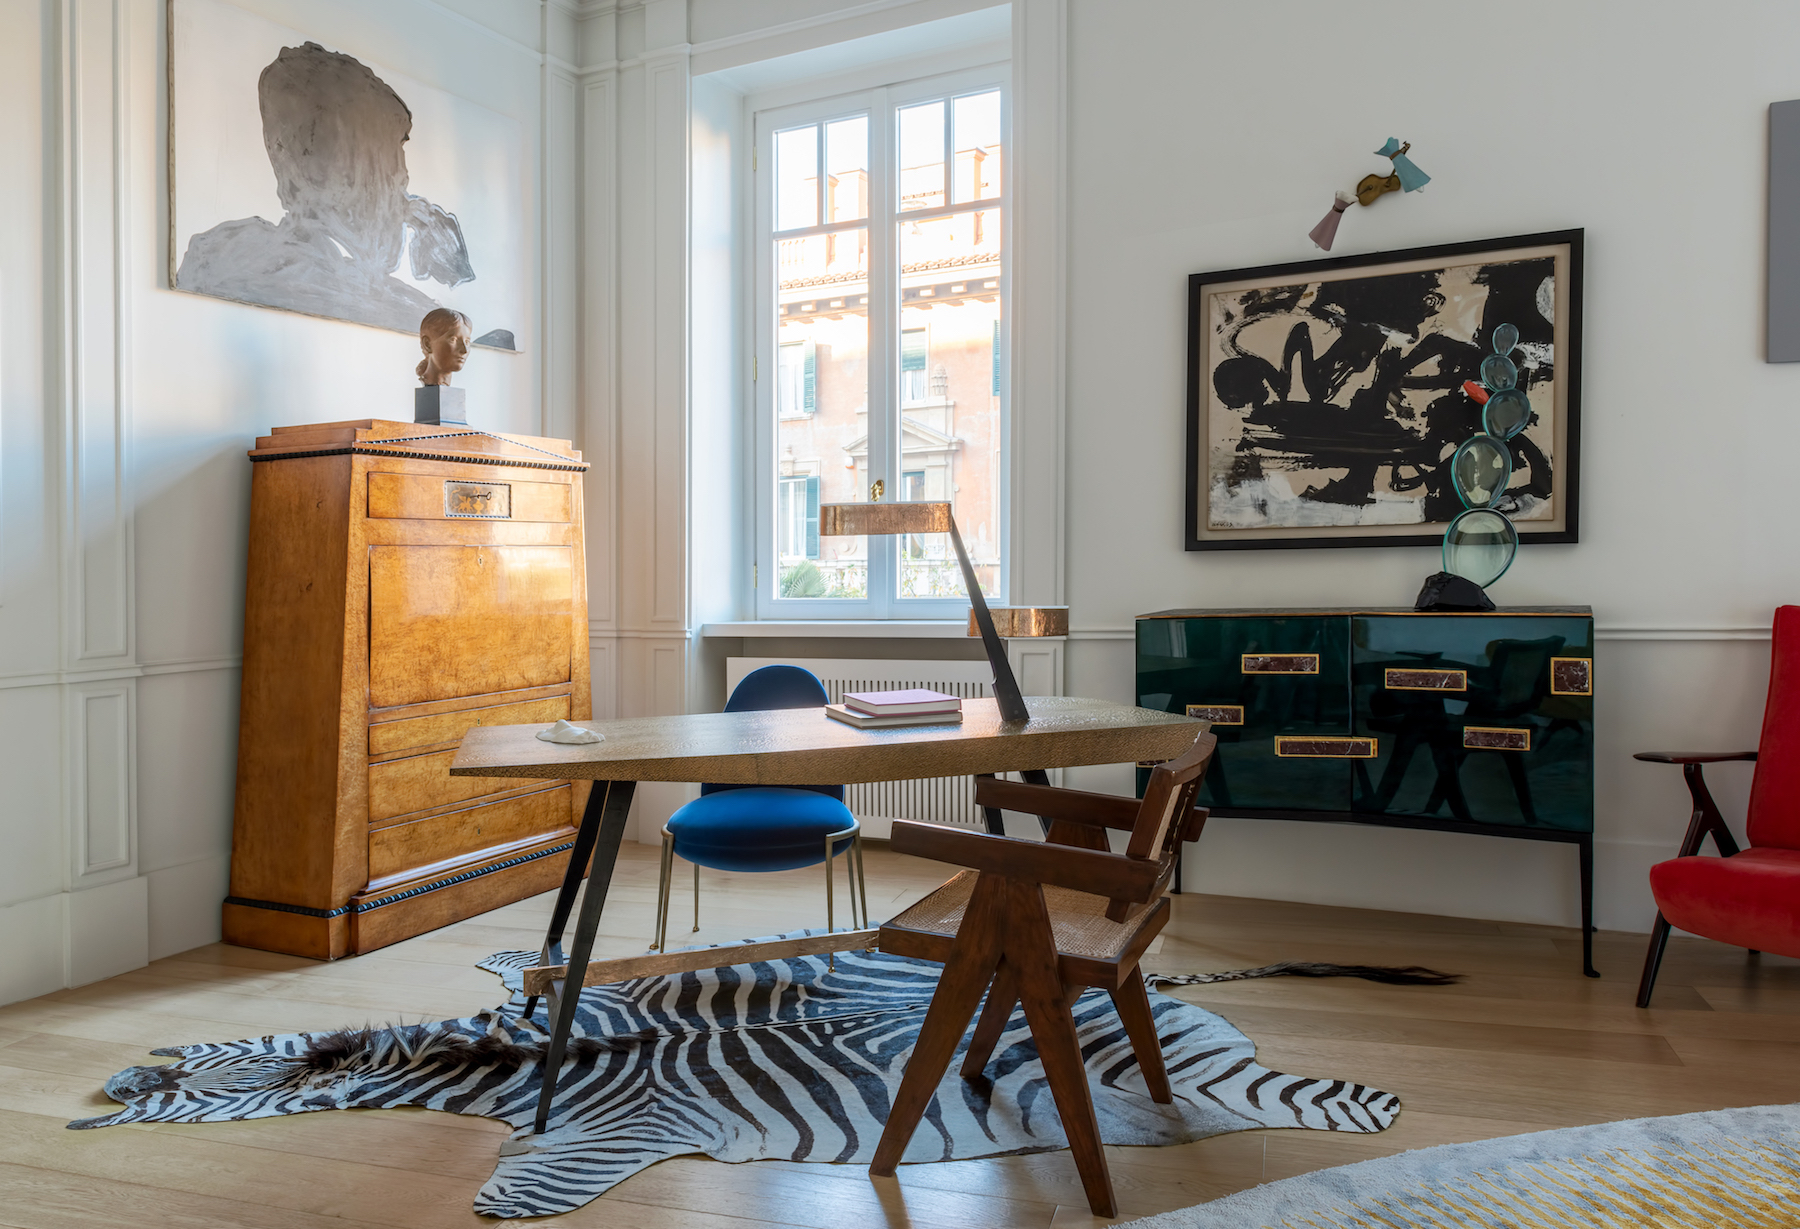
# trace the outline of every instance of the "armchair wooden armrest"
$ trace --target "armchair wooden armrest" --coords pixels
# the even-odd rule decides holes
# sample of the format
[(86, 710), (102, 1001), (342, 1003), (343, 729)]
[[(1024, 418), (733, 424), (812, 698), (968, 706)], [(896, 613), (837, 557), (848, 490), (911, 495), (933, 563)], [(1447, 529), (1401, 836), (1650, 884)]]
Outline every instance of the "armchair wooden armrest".
[(1114, 901), (1147, 902), (1159, 894), (1162, 868), (1158, 862), (1111, 853), (982, 833), (967, 832), (940, 825), (895, 820), (889, 844), (893, 851), (950, 863), (986, 873), (1105, 896)]
[(1709, 763), (1757, 760), (1757, 751), (1738, 752), (1710, 752), (1676, 753), (1653, 752), (1635, 753), (1634, 758), (1641, 761), (1682, 765), (1685, 782), (1690, 792), (1693, 807), (1688, 828), (1676, 856), (1689, 857), (1697, 854), (1706, 837), (1711, 836), (1721, 856), (1730, 857), (1739, 853), (1739, 847), (1712, 798), (1703, 778), (1703, 765)]
[(992, 777), (976, 777), (975, 803), (979, 806), (990, 806), (1090, 826), (1132, 831), (1137, 821), (1140, 806), (1137, 800), (1113, 795), (1008, 781)]

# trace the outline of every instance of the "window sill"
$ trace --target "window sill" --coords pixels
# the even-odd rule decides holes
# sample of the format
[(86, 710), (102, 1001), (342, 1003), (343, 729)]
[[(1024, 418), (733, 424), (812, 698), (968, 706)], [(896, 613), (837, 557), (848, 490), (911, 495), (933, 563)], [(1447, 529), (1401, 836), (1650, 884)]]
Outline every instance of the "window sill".
[(902, 639), (967, 639), (967, 618), (947, 620), (769, 620), (711, 623), (704, 624), (701, 630), (702, 637), (732, 637), (755, 638), (780, 637), (865, 639), (881, 638)]

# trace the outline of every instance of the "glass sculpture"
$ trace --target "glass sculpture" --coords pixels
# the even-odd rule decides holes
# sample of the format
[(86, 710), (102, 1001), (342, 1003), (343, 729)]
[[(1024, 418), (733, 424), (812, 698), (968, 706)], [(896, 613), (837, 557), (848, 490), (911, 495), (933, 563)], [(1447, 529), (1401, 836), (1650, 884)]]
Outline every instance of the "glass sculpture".
[(1512, 471), (1510, 439), (1524, 429), (1532, 413), (1529, 399), (1519, 385), (1519, 371), (1510, 354), (1519, 340), (1516, 326), (1503, 322), (1491, 332), (1492, 352), (1480, 364), (1481, 385), (1470, 382), (1464, 386), (1475, 401), (1483, 403), (1482, 430), (1458, 447), (1450, 459), (1451, 484), (1464, 508), (1447, 526), (1442, 547), (1443, 569), (1485, 589), (1506, 573), (1518, 549), (1518, 533), (1508, 517), (1496, 508), (1510, 484)]

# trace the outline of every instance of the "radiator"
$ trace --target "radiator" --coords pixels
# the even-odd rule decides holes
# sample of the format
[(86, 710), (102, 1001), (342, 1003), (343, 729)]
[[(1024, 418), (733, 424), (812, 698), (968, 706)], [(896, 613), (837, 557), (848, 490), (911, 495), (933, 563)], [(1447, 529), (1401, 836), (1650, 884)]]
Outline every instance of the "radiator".
[[(726, 661), (727, 695), (747, 673), (766, 665), (787, 664), (808, 669), (822, 681), (831, 703), (839, 703), (845, 691), (885, 690), (926, 687), (967, 699), (991, 696), (992, 673), (987, 661), (878, 660), (862, 659), (796, 659), (733, 657)], [(886, 839), (896, 818), (983, 828), (981, 816), (974, 802), (973, 778), (964, 776), (853, 784), (846, 788), (846, 805), (863, 825), (864, 835), (872, 839)]]

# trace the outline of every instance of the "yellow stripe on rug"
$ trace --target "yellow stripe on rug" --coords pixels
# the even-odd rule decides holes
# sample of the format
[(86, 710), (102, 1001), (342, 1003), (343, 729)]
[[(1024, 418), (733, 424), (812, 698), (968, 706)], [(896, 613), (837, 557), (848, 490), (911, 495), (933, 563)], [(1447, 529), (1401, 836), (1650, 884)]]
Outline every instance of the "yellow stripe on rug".
[(1474, 1172), (1462, 1184), (1426, 1183), (1266, 1225), (1262, 1229), (1722, 1229), (1795, 1229), (1795, 1192), (1800, 1189), (1800, 1150), (1782, 1143), (1763, 1142), (1703, 1150), (1668, 1148), (1611, 1152), (1559, 1161), (1543, 1161)]

